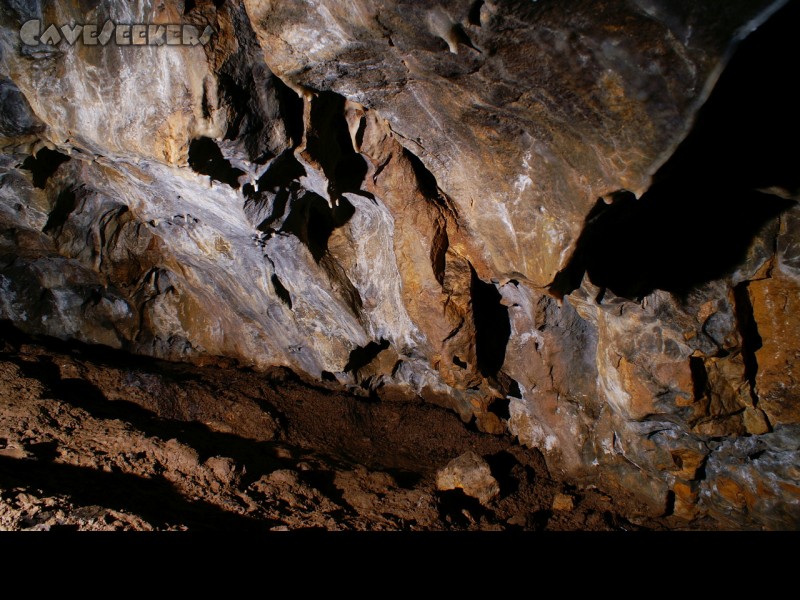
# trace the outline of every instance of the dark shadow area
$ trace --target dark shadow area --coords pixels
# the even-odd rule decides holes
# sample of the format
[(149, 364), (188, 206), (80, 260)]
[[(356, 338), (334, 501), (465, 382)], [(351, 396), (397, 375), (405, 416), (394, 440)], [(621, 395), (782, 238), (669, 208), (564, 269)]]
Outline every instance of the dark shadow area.
[(552, 516), (552, 511), (548, 509), (542, 509), (530, 514), (526, 520), (526, 526), (533, 531), (545, 531)]
[(277, 92), (281, 113), (284, 117), (284, 123), (288, 134), (292, 141), (294, 146), (299, 145), (302, 141), (304, 130), (304, 102), (302, 98), (282, 81), (278, 77), (274, 77), (274, 84)]
[(228, 185), (236, 190), (240, 187), (238, 179), (244, 172), (232, 166), (228, 160), (224, 158), (219, 147), (211, 138), (202, 137), (191, 141), (188, 158), (190, 167), (197, 173), (209, 175), (212, 179)]
[(394, 480), (400, 488), (411, 490), (422, 480), (422, 476), (420, 473), (398, 468), (386, 468), (385, 470)]
[[(303, 101), (277, 77), (269, 69), (264, 61), (262, 52), (245, 9), (241, 4), (229, 3), (226, 11), (238, 42), (236, 51), (230, 54), (217, 73), (219, 103), (228, 108), (229, 120), (225, 138), (243, 145), (251, 162), (263, 164), (287, 146), (296, 146), (301, 143), (303, 130)], [(279, 130), (281, 123), (292, 143), (287, 144)], [(214, 0), (218, 8), (225, 0)]]
[(495, 399), (489, 404), (488, 408), (488, 412), (493, 413), (501, 419), (508, 420), (510, 417), (510, 413), (509, 409), (510, 401), (507, 399)]
[(356, 514), (356, 512), (346, 500), (343, 494), (343, 490), (335, 485), (335, 479), (336, 473), (333, 471), (313, 470), (299, 471), (300, 479), (312, 487), (317, 489), (334, 502), (343, 508), (337, 515), (338, 511), (330, 514), (331, 517), (338, 518), (348, 515)]
[(420, 190), (427, 199), (431, 201), (448, 214), (455, 216), (455, 208), (450, 204), (440, 191), (435, 177), (418, 157), (404, 148), (403, 155), (410, 162)]
[[(200, 462), (217, 455), (227, 456), (246, 467), (247, 472), (242, 479), (242, 485), (247, 485), (262, 475), (287, 466), (286, 461), (275, 458), (275, 443), (244, 438), (233, 434), (214, 431), (202, 423), (165, 418), (132, 402), (121, 400), (110, 400), (93, 384), (83, 379), (61, 379), (58, 366), (49, 359), (32, 362), (9, 357), (6, 359), (17, 365), (25, 376), (37, 379), (47, 386), (49, 394), (57, 399), (83, 409), (95, 418), (112, 420), (118, 419), (130, 424), (147, 435), (167, 440), (174, 438), (197, 451)], [(167, 414), (171, 410), (166, 399), (166, 405), (158, 409)]]
[[(252, 101), (252, 96), (247, 88), (253, 85), (252, 76), (240, 84), (231, 74), (223, 71), (218, 76), (219, 93), (231, 110), (232, 116), (229, 120), (224, 140), (234, 140), (245, 136), (245, 145), (248, 146), (247, 133), (254, 129), (263, 127), (263, 123), (257, 117), (257, 113), (250, 105)], [(251, 152), (250, 157), (252, 161), (255, 157)]]
[(342, 157), (337, 165), (335, 174), (336, 188), (339, 193), (357, 193), (371, 198), (372, 194), (362, 191), (360, 191), (368, 170), (368, 164), (365, 158), (360, 154), (353, 152)]
[(305, 151), (319, 163), (329, 183), (329, 192), (332, 198), (338, 198), (342, 194), (348, 192), (359, 192), (368, 169), (367, 164), (363, 157), (355, 151), (344, 114), (345, 98), (334, 92), (319, 92), (311, 104), (310, 125), (306, 133), (306, 146)]
[(270, 191), (274, 193), (283, 188), (290, 188), (293, 182), (297, 181), (306, 174), (304, 167), (298, 162), (291, 150), (287, 150), (274, 159), (266, 171), (258, 180), (258, 193), (249, 184), (245, 184), (244, 191), (256, 194), (263, 191)]
[(708, 377), (702, 357), (694, 357), (693, 355), (690, 359), (690, 370), (692, 377), (694, 400), (698, 400), (703, 397), (706, 391), (708, 383)]
[(42, 148), (35, 156), (30, 156), (23, 161), (21, 168), (31, 172), (34, 187), (44, 189), (50, 176), (54, 174), (59, 165), (69, 160), (70, 157), (57, 151), (46, 148)]
[(468, 22), (473, 25), (477, 26), (481, 26), (480, 16), (481, 10), (484, 4), (484, 0), (476, 0), (470, 8), (468, 16)]
[[(452, 409), (416, 401), (366, 402), (341, 388), (331, 374), (329, 384), (315, 382), (282, 366), (262, 373), (213, 365), (202, 367), (128, 354), (121, 350), (23, 333), (5, 321), (0, 321), (0, 350), (3, 360), (17, 365), (24, 375), (43, 382), (47, 396), (72, 404), (101, 419), (120, 419), (146, 434), (165, 440), (174, 439), (194, 449), (202, 460), (216, 455), (229, 457), (247, 469), (239, 484), (239, 488), (278, 468), (295, 468), (312, 453), (334, 469), (349, 469), (356, 463), (374, 470), (400, 469), (412, 473), (429, 474), (470, 448), (486, 456), (501, 451), (509, 443), (502, 437), (479, 433), (470, 434)], [(61, 378), (60, 356), (69, 356), (77, 362), (106, 366), (131, 374), (122, 384), (138, 386), (146, 395), (134, 403), (108, 395), (88, 380)], [(255, 410), (269, 414), (277, 429), (270, 425), (267, 433), (279, 435), (278, 440), (253, 438), (214, 430), (198, 421), (217, 420), (219, 411), (202, 404), (220, 399), (235, 414), (230, 426), (237, 428)], [(177, 384), (201, 393), (192, 407), (168, 391)], [(237, 395), (258, 405), (240, 412), (229, 398)], [(115, 386), (116, 375), (107, 382)], [(46, 350), (46, 354), (30, 353)]]
[(43, 229), (44, 233), (49, 233), (62, 227), (68, 219), (70, 214), (77, 208), (77, 197), (76, 190), (72, 189), (66, 189), (59, 193), (53, 208), (48, 216), (48, 220)]
[(291, 296), (289, 292), (282, 283), (276, 274), (273, 274), (271, 278), (271, 282), (275, 291), (278, 296), (280, 300), (286, 304), (289, 309), (292, 309), (292, 303)]
[(501, 452), (485, 457), (486, 462), (488, 463), (493, 477), (497, 480), (500, 488), (500, 497), (505, 497), (516, 492), (519, 488), (519, 481), (514, 472), (516, 467), (520, 465), (520, 471), (524, 471), (520, 464), (512, 454), (506, 451)]
[(742, 357), (745, 369), (744, 375), (749, 385), (751, 398), (754, 402), (758, 401), (756, 390), (756, 376), (758, 372), (758, 365), (756, 352), (762, 347), (763, 341), (759, 333), (756, 321), (754, 317), (752, 305), (746, 282), (734, 287), (734, 303), (737, 323), (742, 340)]
[(273, 230), (273, 225), (284, 215), (291, 196), (301, 189), (299, 179), (306, 174), (305, 170), (294, 156), (292, 151), (288, 150), (274, 159), (266, 171), (259, 179), (256, 186), (258, 191), (250, 183), (243, 185), (243, 192), (246, 198), (244, 207), (247, 214), (268, 202), (272, 203), (270, 214), (258, 223), (253, 223), (259, 231), (266, 232)]
[(443, 285), (446, 268), (446, 256), (449, 245), (449, 239), (446, 225), (438, 223), (436, 227), (430, 252), (430, 259), (434, 275), (439, 285)]
[(337, 205), (332, 209), (326, 200), (312, 192), (308, 192), (300, 198), (291, 203), (291, 211), (284, 223), (282, 230), (294, 235), (306, 245), (317, 263), (321, 261), (328, 248), (328, 241), (333, 230), (347, 223), (355, 212), (353, 205), (342, 197)]
[(511, 331), (508, 308), (500, 303), (502, 296), (493, 284), (482, 282), (470, 265), (472, 278), (471, 285), (471, 295), (473, 306), (473, 315), (476, 332), (476, 344), (477, 366), (481, 373), (486, 377), (495, 376), (500, 370), (505, 360), (506, 350)]
[(477, 499), (467, 495), (462, 489), (452, 489), (454, 490), (441, 491), (437, 493), (438, 501), (438, 510), (440, 519), (458, 527), (466, 527), (475, 522), (479, 521), (481, 516), (490, 513)]
[(578, 287), (585, 271), (594, 285), (609, 289), (618, 296), (638, 300), (658, 289), (684, 295), (698, 285), (730, 275), (744, 261), (749, 247), (762, 227), (793, 206), (794, 202), (756, 191), (739, 188), (734, 189), (722, 182), (714, 189), (698, 184), (691, 189), (670, 182), (654, 187), (638, 201), (630, 194), (619, 194), (615, 202), (585, 227), (569, 265), (559, 274), (550, 289), (560, 298)]
[(191, 530), (210, 531), (268, 531), (276, 522), (262, 519), (258, 520), (228, 512), (206, 502), (186, 500), (168, 481), (161, 479), (148, 479), (129, 474), (98, 471), (90, 468), (59, 464), (28, 459), (16, 459), (0, 456), (0, 478), (5, 486), (31, 488), (53, 495), (67, 494), (74, 504), (97, 505), (138, 515), (155, 526), (186, 524)]
[(369, 364), (373, 359), (377, 357), (380, 352), (388, 348), (389, 344), (388, 340), (382, 339), (378, 342), (372, 341), (365, 346), (356, 348), (350, 352), (349, 358), (344, 370), (346, 372), (352, 372), (361, 369)]
[(460, 24), (454, 24), (452, 27), (450, 32), (453, 39), (459, 44), (466, 46), (475, 51), (479, 53), (481, 52), (473, 43), (471, 39), (467, 33), (464, 29)]
[(503, 394), (506, 398), (497, 398), (493, 400), (489, 407), (489, 411), (502, 418), (509, 419), (508, 409), (509, 403), (508, 397), (521, 398), (521, 391), (518, 382), (501, 370), (500, 369), (492, 379), (492, 382), (499, 392)]
[(655, 176), (651, 187), (638, 201), (628, 192), (615, 193), (610, 207), (600, 201), (588, 216), (571, 262), (554, 281), (550, 290), (559, 298), (577, 288), (585, 272), (593, 283), (626, 298), (638, 299), (658, 288), (683, 295), (695, 286), (728, 275), (741, 265), (752, 241), (764, 226), (796, 203), (773, 194), (775, 186), (793, 195), (800, 191), (800, 117), (794, 96), (787, 87), (787, 66), (800, 64), (800, 46), (794, 38), (795, 23), (800, 22), (800, 2), (790, 3), (741, 43), (706, 104), (701, 109), (691, 133)]

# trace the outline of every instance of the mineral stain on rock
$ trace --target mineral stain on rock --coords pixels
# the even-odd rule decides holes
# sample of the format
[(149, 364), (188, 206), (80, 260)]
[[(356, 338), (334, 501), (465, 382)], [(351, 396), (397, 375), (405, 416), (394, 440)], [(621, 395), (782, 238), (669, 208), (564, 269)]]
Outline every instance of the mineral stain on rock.
[[(82, 2), (33, 2), (0, 7), (0, 314), (3, 335), (0, 470), (0, 525), (12, 529), (181, 529), (185, 528), (468, 529), (796, 529), (800, 522), (796, 297), (800, 285), (797, 148), (781, 143), (800, 134), (793, 96), (776, 91), (799, 54), (790, 29), (800, 16), (797, 0), (741, 0), (734, 2), (509, 2), (366, 0), (127, 2), (92, 9)], [(44, 13), (49, 23), (173, 23), (215, 32), (203, 45), (23, 44), (19, 28)]]

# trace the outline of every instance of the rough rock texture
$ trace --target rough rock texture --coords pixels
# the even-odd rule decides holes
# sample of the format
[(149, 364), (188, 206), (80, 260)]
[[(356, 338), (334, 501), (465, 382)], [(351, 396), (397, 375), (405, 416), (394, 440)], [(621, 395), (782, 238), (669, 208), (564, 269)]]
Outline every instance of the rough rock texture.
[(436, 483), (438, 489), (443, 491), (460, 489), (467, 495), (478, 499), (481, 504), (486, 504), (495, 496), (499, 494), (500, 490), (497, 480), (492, 476), (489, 464), (474, 452), (470, 451), (450, 461), (444, 468), (437, 472)]
[[(648, 519), (645, 507), (629, 496), (610, 497), (593, 488), (577, 491), (568, 483), (551, 478), (539, 451), (520, 447), (507, 438), (466, 430), (455, 413), (423, 402), (370, 403), (338, 390), (310, 384), (281, 368), (258, 374), (238, 369), (171, 364), (81, 344), (36, 340), (4, 325), (0, 353), (0, 530), (118, 530), (277, 531), (303, 529), (346, 530), (598, 531), (685, 528), (687, 524), (675, 518)], [(461, 493), (436, 491), (436, 471), (467, 451), (480, 457), (500, 491), (484, 505)], [(555, 498), (568, 493), (576, 499), (569, 515), (550, 510)]]
[[(797, 154), (774, 141), (800, 133), (790, 94), (769, 94), (785, 69), (777, 58), (797, 59), (785, 25), (798, 17), (798, 2), (747, 0), (733, 2), (587, 1), (355, 0), (114, 3), (15, 1), (0, 6), (0, 316), (23, 330), (176, 361), (237, 365), (263, 370), (280, 365), (384, 402), (419, 399), (450, 409), (485, 433), (509, 433), (545, 454), (550, 470), (587, 485), (633, 490), (655, 515), (674, 514), (690, 523), (711, 514), (725, 527), (796, 528), (800, 522), (796, 356), (800, 345), (795, 307), (800, 283)], [(216, 31), (208, 43), (191, 46), (25, 45), (18, 31), (31, 18), (49, 23), (189, 23)], [(743, 107), (760, 119), (742, 119)]]

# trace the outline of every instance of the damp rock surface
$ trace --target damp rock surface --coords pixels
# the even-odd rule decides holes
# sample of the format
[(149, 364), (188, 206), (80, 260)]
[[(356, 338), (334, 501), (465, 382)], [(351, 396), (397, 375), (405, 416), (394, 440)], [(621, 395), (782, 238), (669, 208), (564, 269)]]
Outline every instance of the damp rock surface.
[[(373, 446), (394, 439), (392, 469), (440, 469), (451, 459), (449, 441), (422, 434), (406, 420), (416, 410), (449, 410), (456, 428), (540, 451), (552, 476), (615, 495), (631, 491), (647, 515), (699, 527), (709, 518), (726, 528), (796, 529), (799, 483), (795, 428), (800, 422), (796, 297), (800, 284), (797, 149), (782, 142), (800, 135), (792, 94), (772, 92), (798, 58), (790, 27), (800, 15), (797, 0), (671, 3), (658, 0), (620, 2), (335, 0), (196, 2), (138, 0), (112, 4), (31, 1), (0, 6), (0, 320), (27, 335), (74, 341), (194, 368), (287, 372), (342, 396), (341, 415), (364, 400), (340, 432), (325, 419), (325, 393), (306, 395), (274, 414), (261, 406), (268, 391), (252, 392), (244, 410), (232, 391), (207, 402), (196, 384), (174, 387), (161, 371), (116, 373), (115, 396), (168, 419), (202, 423), (217, 433), (270, 441), (282, 431), (319, 449), (348, 448), (348, 459), (367, 468)], [(182, 24), (213, 31), (202, 43), (165, 45), (69, 42), (26, 44), (19, 28), (36, 20), (42, 25), (119, 23)], [(281, 476), (294, 507), (322, 502), (312, 489), (344, 497), (379, 518), (372, 497), (392, 488), (389, 482), (356, 471), (308, 482)], [(220, 495), (249, 481), (235, 458), (211, 451), (194, 466), (192, 451), (175, 448), (182, 466)], [(440, 517), (454, 526), (494, 527), (468, 497), (447, 496)], [(89, 367), (60, 375), (58, 391), (101, 400)], [(28, 460), (31, 450), (6, 430), (0, 459)], [(510, 521), (531, 528), (550, 521), (516, 505)], [(93, 513), (90, 519), (126, 521), (123, 513)], [(9, 403), (28, 397), (24, 387), (10, 387)], [(479, 452), (494, 469), (500, 449)], [(251, 416), (232, 425), (232, 414), (243, 410)], [(297, 418), (315, 426), (294, 432)], [(411, 525), (389, 519), (386, 528)]]

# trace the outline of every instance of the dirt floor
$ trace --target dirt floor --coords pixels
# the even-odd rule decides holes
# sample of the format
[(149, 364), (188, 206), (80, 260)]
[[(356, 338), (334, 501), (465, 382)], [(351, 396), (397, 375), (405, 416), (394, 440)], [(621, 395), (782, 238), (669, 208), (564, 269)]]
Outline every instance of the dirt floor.
[[(172, 530), (273, 531), (305, 529), (336, 530), (468, 530), (587, 531), (658, 530), (687, 528), (681, 520), (646, 517), (642, 507), (628, 500), (552, 479), (540, 453), (519, 446), (511, 437), (481, 434), (444, 409), (416, 401), (378, 402), (306, 382), (284, 368), (260, 374), (241, 369), (167, 363), (80, 344), (29, 338), (6, 324), (0, 330), (0, 530)], [(437, 491), (435, 472), (470, 449), (487, 460), (501, 492), (484, 505), (459, 490)]]

